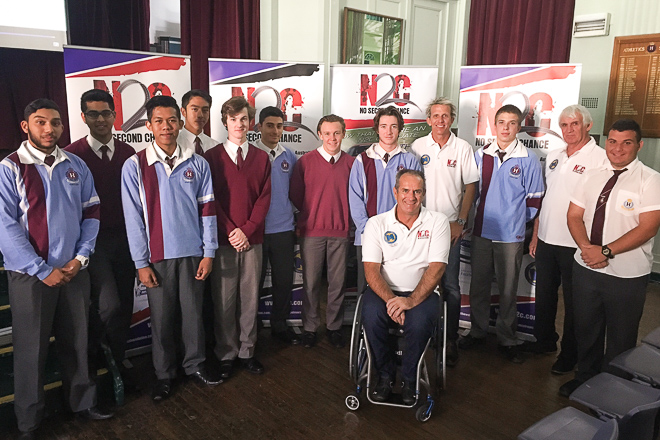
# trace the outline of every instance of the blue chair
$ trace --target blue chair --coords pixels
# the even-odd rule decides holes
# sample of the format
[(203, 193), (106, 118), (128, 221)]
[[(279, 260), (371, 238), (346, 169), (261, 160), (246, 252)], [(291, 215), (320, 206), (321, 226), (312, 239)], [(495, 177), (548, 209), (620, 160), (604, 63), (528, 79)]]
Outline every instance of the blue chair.
[(621, 354), (611, 361), (610, 365), (630, 374), (634, 377), (634, 381), (649, 385), (660, 389), (660, 349), (654, 347), (645, 343), (640, 345)]
[(600, 373), (587, 381), (579, 387), (570, 395), (570, 399), (582, 404), (596, 412), (602, 420), (614, 419), (619, 423), (619, 438), (623, 440), (653, 440), (655, 420), (660, 406), (660, 390), (621, 378), (608, 373)]
[(588, 415), (572, 407), (566, 407), (544, 418), (530, 427), (518, 436), (518, 440), (616, 440), (618, 437), (618, 426), (615, 419), (611, 419), (604, 421)]

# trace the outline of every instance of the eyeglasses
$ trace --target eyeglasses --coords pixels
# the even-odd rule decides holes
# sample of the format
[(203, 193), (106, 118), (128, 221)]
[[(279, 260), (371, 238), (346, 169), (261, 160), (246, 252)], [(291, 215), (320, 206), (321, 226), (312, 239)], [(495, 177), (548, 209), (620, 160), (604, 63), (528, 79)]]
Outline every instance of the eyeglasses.
[(116, 112), (109, 110), (105, 110), (101, 112), (95, 111), (91, 111), (85, 112), (85, 116), (89, 119), (92, 120), (96, 120), (100, 117), (107, 119), (114, 116)]

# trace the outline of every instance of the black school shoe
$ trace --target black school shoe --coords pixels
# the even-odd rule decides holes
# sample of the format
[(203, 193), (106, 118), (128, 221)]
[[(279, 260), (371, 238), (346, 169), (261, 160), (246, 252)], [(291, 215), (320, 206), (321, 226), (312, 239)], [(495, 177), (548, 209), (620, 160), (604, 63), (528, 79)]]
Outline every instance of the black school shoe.
[(387, 376), (381, 376), (374, 390), (371, 395), (372, 399), (377, 402), (385, 402), (389, 397), (392, 391), (392, 386), (393, 384), (391, 378)]
[(311, 348), (316, 344), (317, 338), (316, 332), (311, 332), (305, 331), (302, 337), (302, 343), (305, 348)]
[(328, 329), (326, 333), (327, 336), (330, 342), (334, 347), (339, 349), (344, 348), (345, 344), (344, 338), (341, 329), (339, 330), (330, 330)]

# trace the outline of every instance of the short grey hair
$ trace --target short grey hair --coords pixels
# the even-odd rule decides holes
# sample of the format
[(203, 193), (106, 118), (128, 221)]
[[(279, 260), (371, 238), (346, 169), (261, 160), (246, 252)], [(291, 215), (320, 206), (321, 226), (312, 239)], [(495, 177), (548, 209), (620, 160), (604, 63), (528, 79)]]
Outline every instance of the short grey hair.
[(585, 107), (581, 105), (575, 104), (576, 105), (571, 105), (565, 108), (560, 114), (559, 119), (566, 118), (575, 118), (578, 114), (582, 116), (583, 124), (587, 126), (593, 122), (593, 119), (589, 111)]
[(457, 110), (455, 106), (452, 101), (447, 98), (443, 97), (439, 97), (434, 99), (430, 102), (426, 108), (426, 115), (429, 119), (431, 116), (432, 107), (436, 105), (444, 105), (450, 107), (451, 118), (455, 120), (456, 118), (456, 114)]
[(412, 175), (417, 177), (421, 179), (423, 183), (423, 187), (424, 193), (426, 190), (426, 182), (425, 177), (423, 172), (421, 171), (410, 169), (405, 169), (405, 168), (398, 171), (396, 175), (395, 187), (398, 191), (400, 184), (400, 178), (405, 175)]

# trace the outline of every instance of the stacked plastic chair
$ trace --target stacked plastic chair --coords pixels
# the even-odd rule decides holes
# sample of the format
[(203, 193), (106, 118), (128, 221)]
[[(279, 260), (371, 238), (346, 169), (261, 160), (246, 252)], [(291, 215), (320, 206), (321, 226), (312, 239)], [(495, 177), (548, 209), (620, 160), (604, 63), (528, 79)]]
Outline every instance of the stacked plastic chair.
[(518, 436), (518, 440), (614, 440), (618, 439), (618, 426), (616, 420), (612, 419), (605, 421), (599, 419), (588, 415), (572, 407), (566, 407), (546, 417), (530, 427)]

